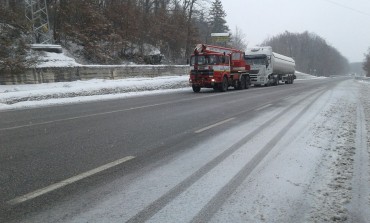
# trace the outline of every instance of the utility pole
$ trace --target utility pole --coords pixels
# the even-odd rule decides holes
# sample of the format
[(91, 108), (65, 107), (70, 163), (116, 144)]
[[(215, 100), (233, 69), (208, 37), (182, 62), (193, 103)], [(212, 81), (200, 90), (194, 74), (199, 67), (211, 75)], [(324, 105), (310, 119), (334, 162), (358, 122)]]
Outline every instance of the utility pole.
[(34, 34), (34, 43), (41, 44), (51, 44), (52, 42), (52, 36), (50, 30), (49, 20), (48, 15), (46, 0), (24, 0), (25, 2), (25, 15), (32, 25), (32, 30)]

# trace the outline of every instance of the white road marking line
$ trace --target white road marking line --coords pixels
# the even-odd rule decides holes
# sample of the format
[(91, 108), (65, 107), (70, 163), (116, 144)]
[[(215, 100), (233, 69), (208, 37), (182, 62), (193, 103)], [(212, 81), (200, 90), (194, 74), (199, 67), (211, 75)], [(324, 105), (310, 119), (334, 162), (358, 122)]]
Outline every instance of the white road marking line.
[(210, 129), (217, 126), (221, 125), (234, 119), (236, 118), (230, 118), (228, 119), (227, 119), (223, 121), (219, 122), (204, 128), (200, 129), (194, 132), (196, 133), (200, 133)]
[(272, 104), (267, 104), (265, 105), (260, 107), (254, 110), (257, 111), (258, 111), (268, 107), (272, 106)]
[(22, 196), (20, 196), (6, 202), (7, 204), (11, 205), (15, 205), (32, 199), (50, 192), (83, 179), (113, 167), (118, 165), (135, 158), (134, 156), (128, 156), (121, 159), (112, 162), (91, 170), (75, 176), (59, 182), (43, 188), (37, 190), (29, 193)]

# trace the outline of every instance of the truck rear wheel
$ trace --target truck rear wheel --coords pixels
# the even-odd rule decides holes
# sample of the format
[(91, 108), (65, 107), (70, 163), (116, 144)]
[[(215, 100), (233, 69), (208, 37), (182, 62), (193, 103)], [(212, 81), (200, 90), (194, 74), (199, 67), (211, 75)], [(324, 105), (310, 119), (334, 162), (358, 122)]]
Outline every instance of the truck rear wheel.
[(246, 79), (245, 75), (244, 77), (243, 75), (241, 79), (240, 88), (241, 90), (246, 89), (247, 82)]
[(195, 93), (199, 93), (201, 89), (201, 87), (200, 86), (192, 85), (192, 88)]
[(222, 82), (220, 86), (220, 91), (222, 92), (226, 92), (228, 88), (228, 82), (227, 77), (224, 77)]

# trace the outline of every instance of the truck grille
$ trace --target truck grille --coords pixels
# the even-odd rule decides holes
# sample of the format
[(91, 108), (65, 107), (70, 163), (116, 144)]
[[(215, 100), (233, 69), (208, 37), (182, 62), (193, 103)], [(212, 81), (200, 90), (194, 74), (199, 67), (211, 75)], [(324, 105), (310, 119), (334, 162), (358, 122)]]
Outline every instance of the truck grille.
[(213, 73), (213, 70), (191, 70), (191, 75), (213, 75), (214, 71)]
[(258, 74), (259, 72), (259, 70), (251, 70), (250, 69), (249, 74)]

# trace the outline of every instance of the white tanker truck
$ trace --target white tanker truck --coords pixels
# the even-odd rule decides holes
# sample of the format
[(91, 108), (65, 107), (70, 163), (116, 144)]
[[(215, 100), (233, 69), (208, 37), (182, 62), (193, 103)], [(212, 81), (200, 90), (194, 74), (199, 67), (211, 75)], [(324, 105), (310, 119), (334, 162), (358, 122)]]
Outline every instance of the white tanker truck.
[(251, 84), (254, 84), (254, 86), (260, 86), (262, 85), (267, 86), (274, 85), (278, 85), (280, 81), (284, 82), (287, 84), (293, 84), (295, 77), (295, 62), (292, 58), (278, 54), (273, 52), (271, 47), (256, 47), (248, 49), (245, 53), (245, 57), (246, 63), (251, 66), (251, 70), (249, 71)]

